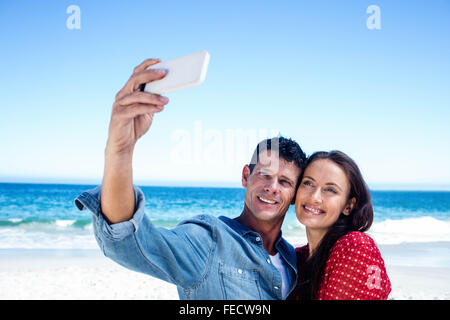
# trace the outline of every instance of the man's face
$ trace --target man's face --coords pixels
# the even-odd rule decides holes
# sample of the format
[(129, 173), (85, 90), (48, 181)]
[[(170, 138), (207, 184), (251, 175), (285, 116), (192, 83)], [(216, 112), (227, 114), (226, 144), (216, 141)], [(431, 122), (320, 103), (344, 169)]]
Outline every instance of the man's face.
[(245, 198), (245, 206), (256, 220), (268, 222), (276, 222), (283, 218), (293, 200), (295, 194), (297, 181), (300, 175), (301, 171), (293, 162), (288, 162), (283, 159), (278, 157), (278, 153), (274, 151), (262, 151), (258, 162), (255, 166), (251, 174), (248, 166), (243, 167), (242, 184), (246, 189)]

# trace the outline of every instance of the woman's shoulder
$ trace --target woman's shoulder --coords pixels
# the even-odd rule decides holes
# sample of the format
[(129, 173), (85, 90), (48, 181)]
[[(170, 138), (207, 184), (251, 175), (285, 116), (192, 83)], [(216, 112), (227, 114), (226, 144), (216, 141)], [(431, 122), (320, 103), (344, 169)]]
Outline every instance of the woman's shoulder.
[[(374, 241), (371, 237), (364, 233), (355, 231), (347, 234), (338, 239), (332, 248), (325, 269), (325, 276), (322, 290), (319, 295), (320, 299), (334, 299), (338, 297), (345, 299), (356, 297), (360, 299), (387, 299), (391, 290), (391, 286), (381, 254)], [(340, 294), (341, 289), (344, 295)], [(349, 296), (345, 296), (348, 292)], [(327, 294), (332, 293), (332, 295)]]
[(367, 260), (368, 263), (370, 259), (371, 261), (379, 263), (383, 263), (380, 252), (374, 240), (368, 235), (362, 232), (357, 231), (353, 231), (345, 235), (338, 239), (331, 249), (330, 256), (331, 260), (339, 259), (338, 260), (344, 259), (361, 260)]
[(352, 231), (343, 236), (336, 241), (335, 246), (351, 247), (358, 246), (376, 247), (376, 245), (373, 239), (368, 235), (362, 232), (356, 231)]

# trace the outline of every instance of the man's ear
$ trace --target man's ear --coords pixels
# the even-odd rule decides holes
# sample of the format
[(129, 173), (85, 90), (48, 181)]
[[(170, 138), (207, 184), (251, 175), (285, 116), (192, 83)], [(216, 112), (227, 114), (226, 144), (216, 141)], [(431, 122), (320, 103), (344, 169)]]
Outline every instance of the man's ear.
[(356, 203), (356, 197), (355, 199), (354, 197), (350, 199), (345, 208), (343, 214), (348, 216), (352, 211)]
[(245, 165), (242, 172), (242, 185), (245, 189), (247, 186), (248, 177), (250, 176), (250, 167), (247, 165)]

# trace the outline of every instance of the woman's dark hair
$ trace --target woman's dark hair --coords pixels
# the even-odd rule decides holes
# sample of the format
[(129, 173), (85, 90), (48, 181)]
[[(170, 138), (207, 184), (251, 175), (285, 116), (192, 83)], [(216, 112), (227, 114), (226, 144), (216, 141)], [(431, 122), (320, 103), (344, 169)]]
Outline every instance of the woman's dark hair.
[[(325, 266), (330, 254), (331, 249), (338, 239), (350, 232), (355, 231), (365, 232), (369, 229), (373, 221), (373, 210), (369, 188), (365, 182), (359, 169), (355, 162), (348, 156), (342, 152), (338, 151), (332, 151), (328, 152), (317, 152), (313, 154), (308, 158), (304, 172), (310, 164), (317, 160), (324, 159), (331, 160), (342, 168), (346, 174), (350, 185), (350, 192), (348, 200), (355, 198), (356, 202), (352, 210), (348, 216), (341, 213), (338, 219), (322, 239), (314, 253), (299, 266), (299, 280), (296, 288), (292, 294), (302, 300), (309, 300), (317, 298), (320, 284), (324, 275)], [(303, 180), (303, 172), (300, 179)]]

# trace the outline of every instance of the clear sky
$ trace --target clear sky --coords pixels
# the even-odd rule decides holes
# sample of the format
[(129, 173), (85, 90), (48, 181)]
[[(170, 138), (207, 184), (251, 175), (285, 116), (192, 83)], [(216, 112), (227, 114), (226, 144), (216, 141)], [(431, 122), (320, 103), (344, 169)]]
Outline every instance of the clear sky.
[[(100, 183), (103, 171), (103, 156), (112, 104), (116, 93), (128, 79), (134, 67), (146, 58), (157, 57), (165, 60), (208, 49), (211, 58), (205, 82), (200, 86), (167, 95), (170, 101), (163, 113), (157, 115), (150, 130), (138, 143), (134, 158), (134, 178), (137, 183), (191, 185), (239, 185), (242, 165), (250, 160), (251, 151), (260, 139), (279, 134), (296, 139), (307, 154), (320, 150), (339, 149), (354, 158), (371, 187), (410, 186), (448, 188), (450, 184), (450, 3), (446, 0), (420, 1), (233, 1), (44, 1), (0, 1), (0, 181), (83, 182)], [(71, 4), (80, 7), (80, 28), (68, 29), (67, 20), (73, 25), (73, 12), (65, 12)], [(372, 4), (379, 8), (379, 19), (375, 20), (374, 11), (366, 11)], [(372, 26), (379, 21), (379, 29), (368, 28)]]

